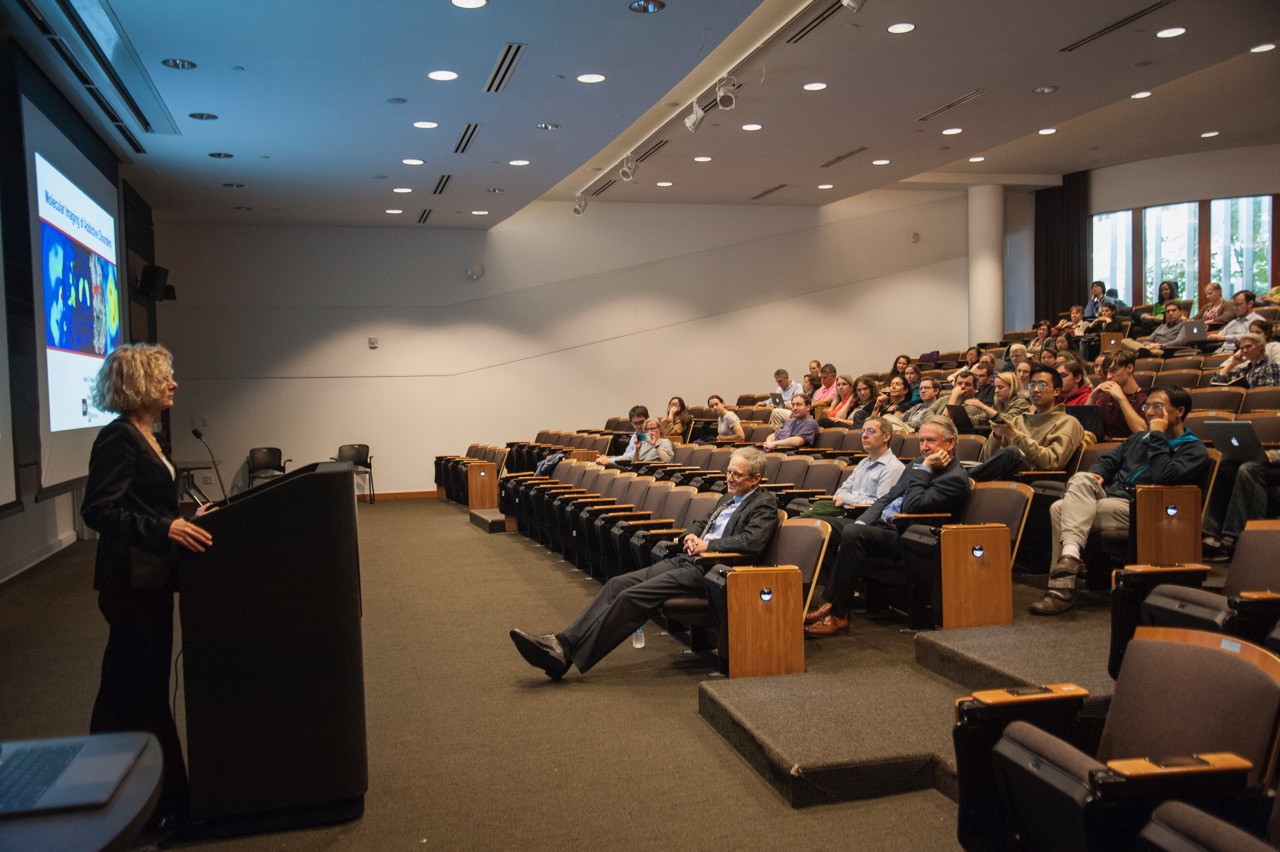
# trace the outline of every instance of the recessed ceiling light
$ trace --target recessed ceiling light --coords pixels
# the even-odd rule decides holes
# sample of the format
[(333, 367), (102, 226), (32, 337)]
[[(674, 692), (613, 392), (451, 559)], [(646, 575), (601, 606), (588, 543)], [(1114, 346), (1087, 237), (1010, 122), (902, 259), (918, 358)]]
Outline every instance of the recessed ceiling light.
[(1056, 128), (1044, 128), (1038, 131), (1038, 135), (1052, 135), (1057, 132)]
[(820, 190), (829, 190), (834, 188), (834, 184), (821, 184), (816, 187)]
[(474, 9), (481, 8), (487, 5), (488, 0), (451, 0), (452, 4), (453, 5), (459, 8), (468, 9)]
[(894, 34), (903, 34), (911, 32), (915, 29), (915, 25), (910, 23), (898, 23), (892, 25), (887, 28), (887, 32)]
[(582, 83), (589, 84), (599, 83), (604, 81), (607, 79), (605, 75), (597, 73), (586, 73), (577, 76), (577, 81)]
[(762, 129), (762, 125), (755, 123), (750, 123), (742, 125), (742, 130), (750, 132), (758, 131)]
[(693, 157), (695, 162), (703, 163), (711, 161), (713, 159), (709, 156), (702, 155)]
[(190, 118), (202, 121), (208, 121), (217, 120), (218, 116), (214, 114), (202, 112), (188, 114)]
[(635, 13), (654, 13), (664, 10), (666, 4), (661, 0), (635, 0), (628, 4), (628, 8)]
[(826, 89), (828, 84), (820, 82), (813, 82), (804, 84), (803, 89), (807, 91), (820, 91)]
[(659, 187), (669, 187), (674, 184), (670, 181), (659, 181), (655, 184)]
[(1141, 91), (1135, 93), (1131, 95), (1131, 99), (1144, 99), (1150, 97), (1152, 93), (1149, 91)]
[(213, 152), (208, 155), (209, 157), (217, 159), (230, 159), (234, 157), (234, 155), (230, 153), (222, 152)]
[(949, 128), (942, 131), (942, 135), (957, 135), (963, 132), (961, 128)]
[(1272, 43), (1263, 43), (1251, 49), (1250, 53), (1263, 53), (1271, 51), (1275, 49), (1276, 45)]
[(887, 159), (877, 159), (872, 161), (872, 164), (878, 166), (888, 165), (891, 161)]
[(1170, 38), (1174, 38), (1183, 35), (1186, 31), (1186, 29), (1182, 27), (1174, 27), (1158, 31), (1156, 34), (1157, 38), (1165, 39)]
[(404, 210), (398, 209), (391, 208), (393, 209), (386, 209), (384, 212), (388, 214), (402, 214)]
[(554, 131), (560, 129), (561, 125), (554, 122), (540, 122), (535, 125), (537, 129), (547, 131)]
[(981, 156), (973, 156), (975, 157), (970, 157), (968, 161), (972, 163), (979, 163), (985, 161), (985, 157)]
[(1211, 131), (1200, 134), (1202, 138), (1211, 138), (1215, 137), (1219, 135), (1219, 131)]
[(439, 126), (437, 122), (424, 120), (413, 122), (413, 127), (421, 129), (433, 129)]
[(530, 161), (523, 159), (516, 159), (509, 161), (509, 165), (516, 166), (522, 166), (529, 165)]
[(1036, 94), (1049, 94), (1054, 92), (1057, 90), (1057, 86), (1048, 85), (1046, 86), (1040, 86), (1033, 89), (1032, 92)]
[(410, 193), (413, 191), (411, 188), (403, 187), (398, 187), (393, 189), (393, 193), (402, 193), (400, 194)]
[(194, 62), (189, 60), (176, 58), (162, 60), (161, 64), (169, 68), (177, 70), (188, 70), (195, 69), (198, 65)]
[(484, 210), (475, 210), (471, 211), (471, 215), (479, 216), (488, 215), (490, 211)]
[(402, 160), (402, 164), (413, 166), (419, 166), (424, 164), (424, 160), (413, 158), (407, 158)]
[(428, 73), (427, 76), (431, 79), (437, 81), (451, 81), (458, 78), (458, 74), (455, 72), (447, 70), (437, 70)]

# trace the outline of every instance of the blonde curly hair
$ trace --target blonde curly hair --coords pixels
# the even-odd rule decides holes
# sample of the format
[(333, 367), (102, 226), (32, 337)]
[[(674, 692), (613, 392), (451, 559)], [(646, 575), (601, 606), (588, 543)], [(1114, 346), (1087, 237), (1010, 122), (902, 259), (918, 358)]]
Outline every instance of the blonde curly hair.
[(163, 398), (165, 389), (172, 376), (172, 353), (160, 344), (126, 344), (118, 347), (107, 355), (96, 377), (91, 394), (91, 403), (100, 410), (125, 415), (145, 408)]

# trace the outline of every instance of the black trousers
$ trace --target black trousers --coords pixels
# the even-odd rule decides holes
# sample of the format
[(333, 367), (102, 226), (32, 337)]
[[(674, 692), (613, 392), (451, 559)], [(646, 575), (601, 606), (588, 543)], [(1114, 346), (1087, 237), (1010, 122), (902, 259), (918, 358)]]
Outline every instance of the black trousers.
[(174, 595), (172, 591), (125, 590), (99, 592), (99, 608), (111, 628), (103, 657), (100, 686), (94, 706), (90, 727), (92, 733), (145, 731), (156, 735), (162, 750), (164, 767), (162, 792), (155, 813), (155, 819), (172, 816), (185, 819), (188, 811), (188, 783), (181, 745), (169, 703), (170, 669), (172, 650)]
[(847, 617), (852, 605), (861, 569), (871, 561), (878, 564), (901, 563), (902, 554), (899, 531), (887, 522), (867, 525), (852, 524), (845, 527), (841, 533), (840, 550), (830, 582), (824, 589), (823, 598), (832, 604), (833, 614), (842, 618)]

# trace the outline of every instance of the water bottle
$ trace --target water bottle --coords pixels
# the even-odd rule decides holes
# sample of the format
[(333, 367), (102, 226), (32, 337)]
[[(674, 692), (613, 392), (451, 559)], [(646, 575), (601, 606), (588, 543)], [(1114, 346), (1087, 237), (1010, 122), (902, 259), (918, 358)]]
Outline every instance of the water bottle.
[(643, 625), (640, 625), (632, 636), (632, 642), (633, 648), (640, 649), (645, 648), (645, 638)]

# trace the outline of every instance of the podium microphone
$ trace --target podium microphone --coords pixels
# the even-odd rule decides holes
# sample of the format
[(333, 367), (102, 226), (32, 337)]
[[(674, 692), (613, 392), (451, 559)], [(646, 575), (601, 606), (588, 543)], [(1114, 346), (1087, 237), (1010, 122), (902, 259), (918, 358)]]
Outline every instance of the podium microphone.
[(212, 465), (218, 480), (221, 491), (223, 495), (223, 500), (227, 499), (227, 492), (211, 448), (204, 438), (201, 430), (193, 427), (192, 432), (193, 436), (200, 440), (204, 445), (209, 454)]

